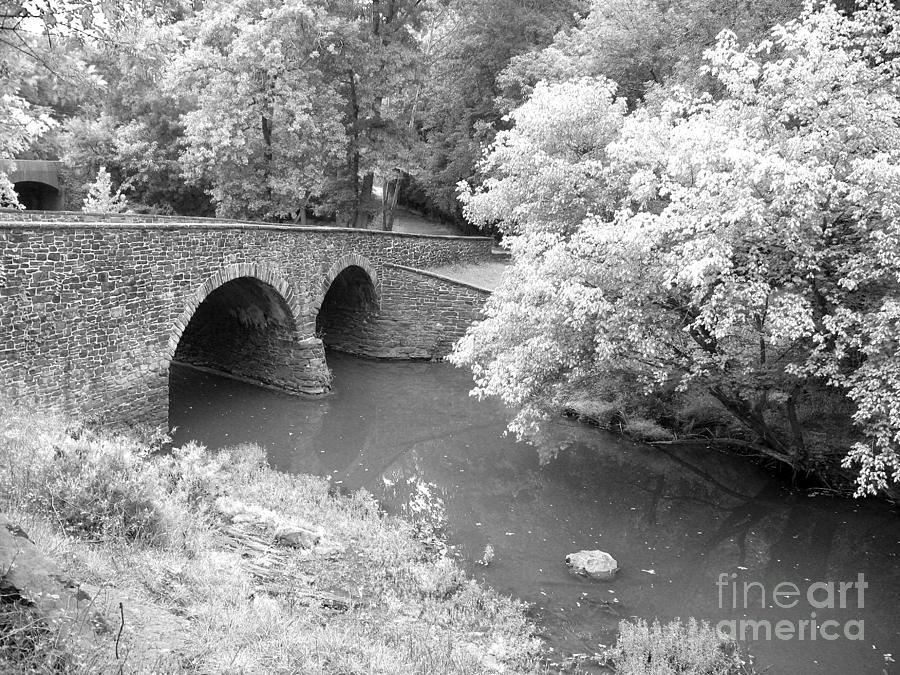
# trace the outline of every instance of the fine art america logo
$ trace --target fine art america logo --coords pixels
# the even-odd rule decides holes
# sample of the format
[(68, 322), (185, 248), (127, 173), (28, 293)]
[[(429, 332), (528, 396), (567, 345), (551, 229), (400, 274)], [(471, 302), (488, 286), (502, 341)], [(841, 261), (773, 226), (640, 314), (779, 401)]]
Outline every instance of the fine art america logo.
[(793, 610), (791, 614), (808, 611), (808, 618), (752, 619), (746, 618), (720, 621), (716, 627), (724, 634), (737, 640), (835, 640), (842, 639), (864, 641), (864, 621), (860, 619), (839, 620), (818, 616), (821, 610), (863, 610), (865, 600), (865, 590), (868, 586), (863, 574), (858, 574), (857, 581), (817, 581), (803, 587), (791, 582), (781, 582), (770, 588), (757, 581), (736, 581), (738, 574), (720, 573), (717, 583), (719, 610), (745, 611), (754, 612), (761, 610)]

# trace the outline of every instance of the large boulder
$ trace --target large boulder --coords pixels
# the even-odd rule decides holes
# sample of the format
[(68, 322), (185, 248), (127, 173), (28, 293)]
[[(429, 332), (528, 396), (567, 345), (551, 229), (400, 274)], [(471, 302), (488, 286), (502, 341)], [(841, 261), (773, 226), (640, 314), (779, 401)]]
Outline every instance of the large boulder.
[(566, 555), (566, 563), (571, 573), (580, 576), (586, 576), (594, 579), (605, 580), (611, 580), (618, 571), (618, 562), (609, 554), (599, 550), (584, 550)]

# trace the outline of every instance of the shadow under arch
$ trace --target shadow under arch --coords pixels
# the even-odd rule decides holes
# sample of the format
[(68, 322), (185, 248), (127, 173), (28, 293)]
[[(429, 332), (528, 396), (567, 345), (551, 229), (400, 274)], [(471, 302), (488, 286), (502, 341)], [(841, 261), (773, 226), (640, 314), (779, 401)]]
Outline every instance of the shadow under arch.
[(306, 313), (291, 285), (273, 270), (263, 265), (239, 264), (226, 267), (212, 276), (186, 301), (184, 310), (174, 324), (166, 355), (170, 363), (188, 365), (290, 393), (319, 394), (328, 391), (329, 379), (321, 341), (311, 336), (303, 337)]
[(356, 254), (346, 254), (336, 261), (324, 275), (320, 292), (310, 309), (315, 315), (315, 335), (320, 336), (325, 346), (336, 351), (360, 355), (373, 355), (374, 320), (380, 311), (381, 293), (380, 279), (370, 261), (363, 256)]
[(63, 209), (63, 196), (58, 187), (40, 181), (25, 180), (14, 183), (14, 187), (21, 205), (27, 210), (34, 210), (57, 211)]

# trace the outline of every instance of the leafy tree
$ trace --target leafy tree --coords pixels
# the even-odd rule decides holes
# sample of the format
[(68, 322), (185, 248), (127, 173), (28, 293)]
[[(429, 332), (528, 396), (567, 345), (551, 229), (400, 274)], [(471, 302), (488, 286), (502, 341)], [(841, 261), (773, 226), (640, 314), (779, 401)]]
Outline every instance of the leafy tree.
[[(344, 101), (344, 125), (348, 142), (343, 185), (348, 204), (349, 217), (337, 217), (352, 226), (367, 226), (379, 210), (382, 229), (391, 229), (400, 180), (414, 170), (413, 148), (415, 137), (413, 130), (424, 63), (418, 34), (423, 25), (423, 18), (430, 9), (441, 4), (440, 0), (374, 0), (364, 3), (347, 0), (331, 0), (325, 4), (330, 14), (340, 21), (342, 48), (331, 55), (330, 67)], [(382, 182), (382, 197), (380, 207), (373, 197), (373, 186), (379, 178)]]
[(11, 206), (18, 206), (18, 201), (8, 180), (8, 174), (14, 167), (13, 160), (30, 147), (33, 142), (52, 127), (54, 122), (47, 112), (36, 110), (20, 94), (14, 82), (0, 83), (0, 185), (3, 185), (1, 200)]
[(123, 193), (122, 186), (117, 189), (113, 189), (111, 176), (105, 167), (100, 167), (94, 182), (87, 186), (87, 194), (83, 204), (83, 210), (94, 213), (122, 213), (128, 209), (127, 199)]
[(406, 199), (467, 227), (456, 200), (455, 185), (460, 179), (478, 183), (477, 168), (484, 146), (492, 141), (497, 129), (503, 127), (501, 110), (494, 104), (501, 91), (495, 79), (514, 56), (549, 45), (556, 33), (572, 24), (579, 13), (587, 9), (585, 0), (539, 0), (524, 3), (519, 0), (493, 0), (455, 1), (439, 6), (426, 17), (422, 49), (428, 68), (426, 77), (417, 85), (416, 127), (422, 142), (417, 148), (417, 165), (412, 173), (414, 180), (406, 191)]
[(191, 4), (175, 0), (158, 0), (150, 3), (136, 2), (116, 3), (115, 21), (105, 26), (101, 37), (82, 46), (81, 54), (98, 75), (92, 86), (83, 88), (77, 109), (68, 114), (59, 137), (60, 153), (67, 167), (72, 185), (68, 194), (77, 201), (81, 195), (79, 188), (91, 180), (101, 166), (105, 166), (118, 182), (128, 182), (135, 207), (162, 212), (173, 212), (189, 215), (212, 215), (212, 208), (202, 186), (189, 185), (182, 176), (179, 148), (184, 132), (180, 117), (189, 107), (192, 97), (186, 92), (166, 92), (161, 86), (165, 66), (183, 49), (183, 39), (178, 22), (191, 16)]
[(17, 206), (18, 201), (8, 181), (8, 173), (13, 166), (12, 160), (29, 152), (33, 144), (54, 126), (54, 120), (45, 106), (36, 105), (30, 91), (45, 73), (55, 74), (71, 64), (64, 53), (54, 47), (69, 34), (85, 32), (84, 23), (94, 11), (79, 3), (35, 2), (5, 2), (0, 5), (0, 182), (3, 186), (1, 199), (4, 205)]
[(209, 179), (219, 213), (276, 219), (294, 216), (301, 220), (309, 207), (318, 215), (334, 215), (339, 222), (352, 226), (367, 226), (379, 209), (372, 193), (376, 176), (386, 180), (387, 208), (383, 208), (382, 225), (390, 226), (395, 181), (408, 169), (407, 83), (415, 67), (418, 49), (414, 34), (423, 3), (412, 0), (394, 0), (359, 3), (341, 0), (324, 2), (246, 0), (210, 4), (196, 17), (197, 37), (173, 70), (173, 87), (197, 91), (197, 108), (184, 116), (188, 145), (183, 158), (189, 177)]
[(340, 48), (334, 23), (322, 10), (298, 1), (243, 0), (238, 2), (208, 4), (195, 20), (199, 32), (187, 51), (176, 63), (171, 75), (174, 87), (197, 91), (196, 109), (184, 115), (187, 143), (182, 159), (188, 178), (207, 180), (212, 186), (211, 194), (219, 215), (274, 219), (297, 215), (303, 218), (309, 200), (317, 200), (322, 208), (329, 208), (330, 189), (346, 143), (341, 122), (340, 99), (334, 85), (321, 66), (325, 55)]
[(851, 403), (856, 438), (843, 463), (858, 470), (858, 494), (872, 494), (900, 479), (900, 302), (900, 137), (895, 131), (900, 112), (900, 49), (894, 37), (900, 14), (886, 2), (872, 2), (848, 18), (830, 6), (806, 6), (800, 19), (773, 30), (772, 40), (740, 49), (734, 33), (724, 32), (708, 55), (709, 71), (724, 88), (720, 99), (674, 93), (627, 116), (609, 81), (590, 79), (536, 86), (532, 97), (512, 114), (517, 126), (498, 136), (484, 167), (494, 175), (484, 189), (463, 192), (466, 214), (479, 224), (500, 220), (516, 256), (515, 268), (487, 305), (487, 317), (458, 344), (453, 360), (472, 366), (479, 395), (494, 394), (523, 409), (512, 426), (521, 432), (587, 382), (638, 383), (647, 393), (671, 387), (709, 393), (753, 434), (766, 454), (796, 468), (810, 468), (829, 445), (808, 408), (812, 397), (828, 392)]
[(19, 201), (14, 186), (9, 180), (7, 174), (0, 172), (0, 208), (5, 208), (22, 209), (24, 208)]
[(577, 77), (604, 75), (619, 84), (619, 93), (635, 106), (653, 86), (659, 87), (674, 82), (697, 89), (715, 86), (716, 82), (703, 75), (703, 52), (715, 44), (716, 36), (724, 29), (729, 29), (741, 40), (763, 38), (775, 24), (797, 17), (802, 5), (801, 0), (764, 0), (751, 3), (739, 0), (592, 0), (590, 11), (572, 30), (561, 31), (547, 48), (514, 57), (498, 79), (506, 94), (506, 106), (517, 105), (539, 80), (558, 82)]

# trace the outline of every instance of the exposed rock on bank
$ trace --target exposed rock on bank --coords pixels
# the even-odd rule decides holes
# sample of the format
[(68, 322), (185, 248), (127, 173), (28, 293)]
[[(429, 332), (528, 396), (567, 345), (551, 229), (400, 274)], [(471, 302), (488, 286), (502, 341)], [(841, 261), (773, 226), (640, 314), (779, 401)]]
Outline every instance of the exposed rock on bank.
[(8, 610), (27, 613), (35, 628), (52, 637), (52, 643), (59, 649), (77, 653), (109, 652), (109, 659), (97, 659), (109, 662), (124, 660), (134, 636), (139, 635), (142, 643), (141, 656), (143, 660), (161, 663), (184, 647), (189, 628), (187, 621), (156, 606), (137, 601), (111, 587), (79, 583), (63, 572), (58, 565), (43, 554), (20, 526), (11, 522), (5, 514), (0, 514), (0, 604)]

